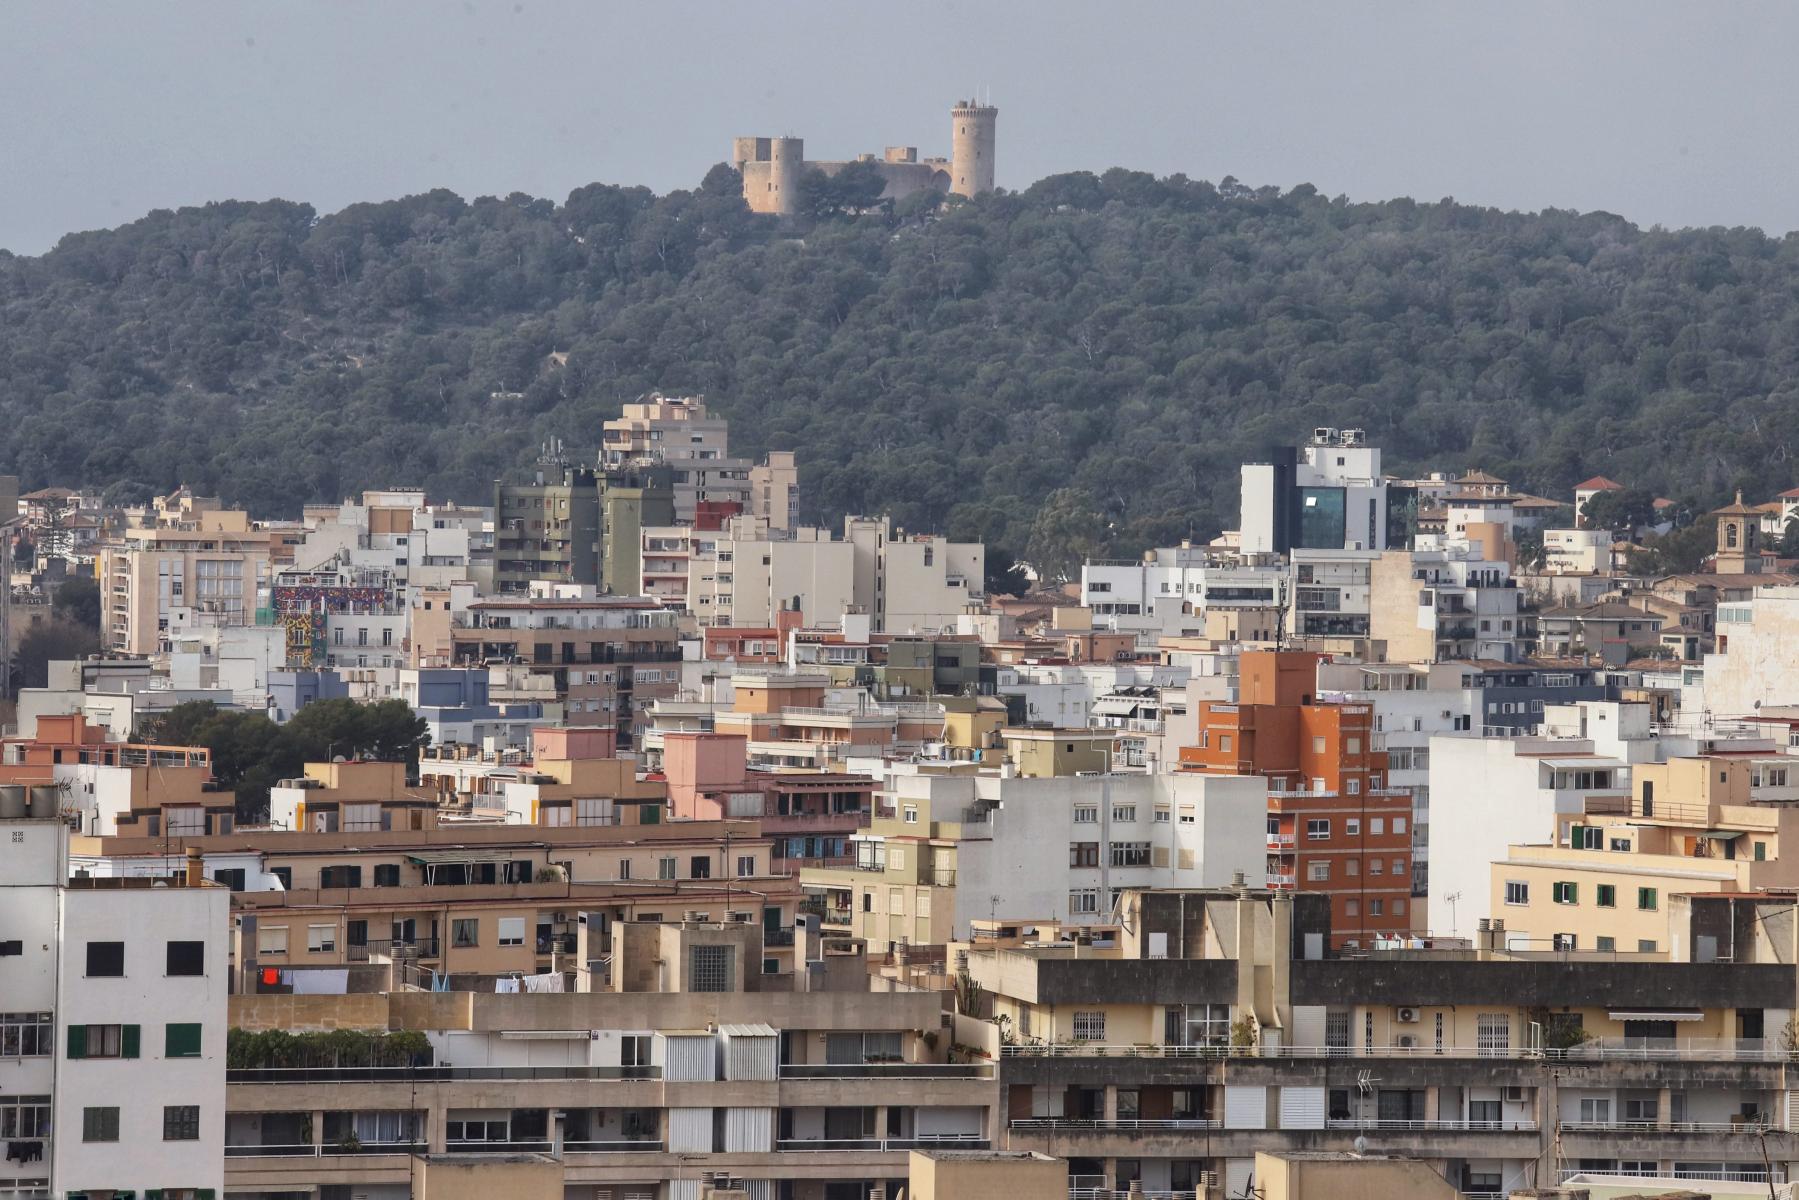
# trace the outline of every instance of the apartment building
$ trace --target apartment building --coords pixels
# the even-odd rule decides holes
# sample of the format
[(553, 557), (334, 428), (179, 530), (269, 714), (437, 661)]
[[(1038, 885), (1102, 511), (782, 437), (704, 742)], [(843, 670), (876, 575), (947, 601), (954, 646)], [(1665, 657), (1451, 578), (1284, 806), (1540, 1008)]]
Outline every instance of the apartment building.
[(639, 779), (637, 762), (614, 757), (613, 731), (598, 726), (539, 727), (531, 729), (528, 747), (488, 747), (460, 743), (426, 746), (419, 755), (420, 786), (436, 793), (440, 808), (468, 820), (552, 826), (657, 822), (668, 794), (665, 783), (655, 779)]
[(0, 1141), (8, 1150), (0, 1169), (0, 1191), (19, 1197), (161, 1192), (166, 1195), (216, 1195), (223, 1186), (226, 1006), (230, 975), (227, 938), (229, 893), (181, 870), (155, 879), (107, 880), (69, 877), (69, 831), (57, 817), (25, 817), (0, 814), (0, 838), (11, 852), (0, 858), (0, 962)]
[(290, 568), (275, 571), (256, 616), (258, 625), (279, 625), (285, 633), (286, 665), (295, 668), (356, 667), (395, 667), (405, 662), (408, 621), (402, 585), (390, 567), (351, 567), (346, 554), (303, 570)]
[(1363, 430), (1318, 428), (1305, 447), (1281, 447), (1268, 463), (1243, 464), (1239, 542), (1241, 552), (1286, 554), (1297, 549), (1376, 551), (1409, 548), (1417, 496), (1412, 488), (1390, 481), (1381, 472), (1381, 449), (1368, 445)]
[(1677, 946), (1679, 910), (1674, 899), (1712, 893), (1755, 893), (1799, 887), (1799, 870), (1781, 856), (1781, 846), (1799, 836), (1799, 814), (1789, 777), (1799, 782), (1799, 760), (1769, 750), (1759, 755), (1736, 753), (1673, 758), (1634, 766), (1628, 805), (1607, 798), (1590, 804), (1584, 814), (1558, 817), (1545, 842), (1509, 846), (1505, 857), (1491, 864), (1489, 911), (1504, 917), (1510, 945), (1651, 955), (1689, 954), (1697, 961), (1711, 961), (1730, 950), (1713, 935), (1708, 946)]
[(738, 666), (732, 678), (732, 708), (713, 711), (713, 731), (743, 736), (751, 763), (772, 768), (826, 768), (843, 762), (850, 754), (872, 754), (940, 739), (943, 727), (943, 706), (929, 701), (883, 703), (871, 700), (865, 690), (833, 688), (829, 675), (821, 671)]
[[(1257, 1153), (1349, 1151), (1422, 1160), (1463, 1195), (1503, 1195), (1515, 1189), (1551, 1187), (1580, 1174), (1621, 1194), (1651, 1190), (1656, 1179), (1784, 1181), (1799, 1147), (1787, 1093), (1787, 1056), (1773, 1031), (1788, 1020), (1792, 1004), (1790, 899), (1716, 900), (1717, 912), (1693, 910), (1692, 929), (1757, 928), (1733, 962), (1619, 962), (1612, 957), (1507, 952), (1501, 931), (1483, 930), (1475, 949), (1365, 951), (1337, 958), (1324, 897), (1244, 890), (1128, 893), (1116, 949), (1057, 944), (965, 948), (980, 1015), (992, 1020), (1008, 1149), (1053, 1152), (1068, 1159), (1071, 1187), (1177, 1193), (1213, 1181), (1227, 1195), (1254, 1194)], [(1785, 910), (1772, 930), (1757, 919)]]
[(1180, 748), (1180, 770), (1199, 774), (1255, 776), (1267, 781), (1267, 872), (1272, 885), (1328, 894), (1333, 905), (1332, 924), (1339, 937), (1358, 941), (1411, 929), (1416, 915), (1411, 910), (1411, 794), (1388, 781), (1388, 753), (1374, 747), (1374, 709), (1366, 703), (1317, 703), (1318, 655), (1307, 651), (1246, 650), (1239, 658), (1239, 703), (1202, 702), (1198, 707), (1198, 744)]
[(598, 476), (593, 469), (571, 466), (546, 459), (528, 484), (496, 484), (494, 512), (493, 587), (500, 594), (525, 593), (534, 579), (598, 586), (601, 578), (602, 535)]
[(1373, 561), (1370, 568), (1370, 638), (1385, 645), (1385, 657), (1392, 661), (1441, 661), (1465, 659), (1507, 663), (1519, 661), (1535, 644), (1535, 626), (1522, 607), (1522, 593), (1511, 579), (1508, 561), (1493, 551), (1461, 547), (1386, 552)]
[(770, 451), (763, 464), (751, 468), (748, 513), (766, 521), (771, 528), (781, 530), (793, 529), (797, 526), (800, 507), (799, 492), (799, 478), (795, 453), (791, 451)]
[(850, 837), (854, 862), (801, 872), (801, 883), (827, 932), (853, 933), (875, 946), (934, 945), (969, 936), (974, 922), (998, 917), (1092, 927), (1113, 922), (1118, 898), (1132, 887), (1189, 887), (1262, 875), (1258, 830), (1265, 787), (1262, 779), (1090, 774), (1032, 777), (962, 764), (895, 764), (886, 767), (873, 821)]
[(1207, 614), (1214, 612), (1277, 612), (1282, 606), (1289, 576), (1285, 565), (1247, 563), (1234, 556), (1223, 556), (1215, 549), (1184, 542), (1180, 546), (1146, 551), (1141, 560), (1090, 561), (1082, 565), (1080, 604), (1092, 611), (1095, 623), (1113, 630), (1132, 631), (1147, 641), (1166, 636), (1195, 636), (1205, 633)]
[(815, 944), (803, 988), (763, 992), (743, 966), (750, 930), (694, 920), (617, 926), (621, 970), (611, 988), (574, 994), (243, 996), (232, 1001), (234, 1031), (396, 1030), (422, 1036), (429, 1048), (404, 1067), (238, 1067), (227, 1083), (226, 1188), (261, 1198), (322, 1185), (381, 1200), (402, 1200), (413, 1180), (414, 1154), (452, 1154), (495, 1163), (533, 1152), (559, 1164), (558, 1193), (695, 1200), (725, 1185), (758, 1200), (839, 1200), (905, 1181), (912, 1149), (986, 1149), (995, 1133), (993, 1065), (951, 1062), (942, 993), (906, 989), (870, 993), (865, 962), (855, 944)]
[[(611, 470), (650, 464), (666, 465), (672, 472), (672, 518), (646, 521), (645, 525), (694, 524), (699, 502), (734, 502), (740, 511), (751, 512), (760, 492), (752, 486), (750, 461), (730, 456), (728, 444), (728, 420), (709, 413), (703, 397), (668, 397), (655, 392), (637, 402), (624, 404), (620, 417), (603, 423), (601, 465)], [(773, 473), (764, 478), (773, 501)], [(792, 469), (790, 459), (783, 472)]]
[(308, 505), (304, 508), (305, 541), (296, 551), (295, 564), (309, 569), (337, 559), (353, 569), (381, 568), (390, 571), (403, 594), (415, 587), (436, 587), (467, 579), (491, 583), (494, 512), (484, 507), (429, 503), (423, 489), (366, 489), (359, 497), (338, 504)]
[(275, 563), (289, 561), (298, 533), (252, 524), (246, 512), (208, 511), (191, 514), (177, 523), (125, 528), (99, 548), (97, 576), (101, 589), (105, 644), (109, 650), (144, 656), (169, 649), (171, 635), (201, 623), (201, 617), (219, 624), (252, 624), (260, 592), (267, 587)]
[(1321, 648), (1362, 653), (1372, 634), (1372, 579), (1374, 566), (1380, 559), (1379, 552), (1364, 550), (1295, 549), (1291, 555), (1292, 584), (1289, 591), (1286, 630), (1290, 637), (1305, 639)]
[(512, 663), (550, 679), (570, 725), (613, 727), (620, 750), (634, 746), (640, 725), (649, 723), (642, 714), (655, 699), (674, 696), (680, 678), (677, 616), (649, 600), (600, 597), (593, 588), (553, 587), (538, 583), (527, 596), (469, 602), (462, 606), (413, 607), (413, 666), (477, 666)]
[(854, 585), (857, 605), (872, 618), (874, 631), (899, 633), (955, 630), (959, 614), (984, 593), (985, 547), (979, 543), (954, 543), (939, 535), (908, 534), (893, 529), (889, 518), (846, 516), (843, 539), (854, 547)]
[[(832, 539), (827, 531), (808, 527), (779, 532), (758, 518), (735, 517), (714, 535), (697, 532), (691, 535), (691, 551), (685, 562), (687, 575), (682, 589), (685, 605), (704, 626), (772, 626), (783, 609), (837, 615), (875, 598), (856, 595), (855, 545)], [(669, 542), (667, 531), (655, 530), (651, 541)], [(646, 573), (644, 587), (659, 581)]]

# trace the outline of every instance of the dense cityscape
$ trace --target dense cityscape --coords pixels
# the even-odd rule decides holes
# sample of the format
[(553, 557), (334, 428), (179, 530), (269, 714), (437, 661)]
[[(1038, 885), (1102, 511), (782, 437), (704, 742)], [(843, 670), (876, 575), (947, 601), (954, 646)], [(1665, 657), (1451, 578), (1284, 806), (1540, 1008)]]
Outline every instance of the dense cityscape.
[[(1390, 1194), (1498, 1196), (1520, 1188), (1665, 1179), (1756, 1189), (1784, 1178), (1794, 1142), (1796, 885), (1781, 856), (1798, 795), (1799, 708), (1785, 707), (1799, 594), (1787, 545), (1799, 491), (1693, 515), (1603, 476), (1536, 497), (1483, 470), (1392, 476), (1362, 430), (1327, 428), (1241, 472), (1238, 528), (1123, 560), (1088, 560), (1066, 584), (876, 516), (808, 526), (802, 447), (745, 460), (703, 398), (651, 395), (624, 406), (583, 456), (558, 441), (483, 505), (447, 503), (398, 485), (272, 520), (183, 489), (123, 508), (88, 491), (0, 482), (12, 576), (4, 618), (18, 686), (0, 756), (0, 821), (10, 829), (1, 1046), (6, 1194), (403, 1198), (456, 1171), (506, 1170), (553, 1195), (817, 1200), (1046, 1188), (1080, 1197), (1245, 1195), (1282, 1171), (1370, 1170)], [(1642, 548), (1681, 522), (1713, 545), (1697, 572), (1645, 575)], [(923, 1182), (930, 1170), (975, 1172), (969, 1192)]]

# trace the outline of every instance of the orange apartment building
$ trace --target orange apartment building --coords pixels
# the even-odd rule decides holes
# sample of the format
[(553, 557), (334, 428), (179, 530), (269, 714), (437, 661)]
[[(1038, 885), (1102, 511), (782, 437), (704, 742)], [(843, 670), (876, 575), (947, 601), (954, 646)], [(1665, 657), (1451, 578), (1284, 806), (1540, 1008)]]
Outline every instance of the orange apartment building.
[(1410, 790), (1387, 787), (1387, 753), (1373, 749), (1373, 709), (1369, 704), (1317, 703), (1314, 692), (1319, 653), (1254, 649), (1241, 654), (1239, 703), (1202, 702), (1198, 711), (1198, 744), (1180, 749), (1180, 768), (1189, 772), (1263, 776), (1269, 783), (1267, 838), (1269, 887), (1328, 894), (1336, 942), (1361, 944), (1378, 935), (1405, 935), (1412, 929)]

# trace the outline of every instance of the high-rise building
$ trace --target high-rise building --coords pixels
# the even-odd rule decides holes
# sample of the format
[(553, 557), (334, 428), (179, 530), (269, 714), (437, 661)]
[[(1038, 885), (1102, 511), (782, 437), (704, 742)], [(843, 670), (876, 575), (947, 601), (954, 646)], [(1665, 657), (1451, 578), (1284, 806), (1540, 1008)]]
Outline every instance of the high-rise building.
[(1301, 448), (1284, 447), (1266, 463), (1247, 463), (1241, 469), (1240, 550), (1245, 553), (1287, 553), (1297, 548), (1372, 551), (1409, 547), (1416, 509), (1414, 489), (1389, 482), (1382, 476), (1380, 448), (1368, 445), (1363, 430), (1323, 428), (1314, 429), (1311, 443)]

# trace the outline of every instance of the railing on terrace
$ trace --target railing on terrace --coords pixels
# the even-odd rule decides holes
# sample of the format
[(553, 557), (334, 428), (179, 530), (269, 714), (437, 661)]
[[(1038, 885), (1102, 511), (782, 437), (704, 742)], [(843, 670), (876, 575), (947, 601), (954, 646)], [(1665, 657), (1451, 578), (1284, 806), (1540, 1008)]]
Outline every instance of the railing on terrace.
[(1535, 1119), (1482, 1120), (1459, 1118), (1421, 1119), (1372, 1118), (1350, 1119), (1337, 1118), (1326, 1121), (1326, 1129), (1340, 1130), (1389, 1132), (1436, 1131), (1489, 1132), (1535, 1132), (1539, 1127)]
[[(1594, 1171), (1565, 1168), (1559, 1172), (1559, 1180), (1564, 1183), (1577, 1177), (1599, 1182), (1619, 1181), (1633, 1183), (1643, 1180), (1709, 1180), (1738, 1183), (1766, 1183), (1769, 1178), (1767, 1168), (1760, 1164), (1725, 1164), (1722, 1170), (1696, 1170), (1689, 1168), (1676, 1168), (1666, 1171), (1642, 1172), (1612, 1171)], [(1776, 1183), (1782, 1182), (1778, 1173), (1775, 1177)]]
[(349, 962), (367, 962), (376, 956), (395, 958), (439, 958), (439, 939), (432, 937), (396, 941), (385, 939), (372, 939), (363, 943), (350, 943), (345, 945), (345, 960)]
[(553, 1147), (549, 1138), (517, 1140), (450, 1140), (445, 1143), (448, 1151), (461, 1154), (498, 1153), (520, 1153), (547, 1154)]
[(1026, 1133), (1062, 1133), (1086, 1131), (1152, 1132), (1156, 1131), (1213, 1130), (1223, 1129), (1223, 1120), (1194, 1118), (1144, 1119), (1080, 1119), (1058, 1118), (1022, 1118), (1009, 1121), (1009, 1129)]
[(1712, 1122), (1640, 1120), (1590, 1121), (1563, 1121), (1559, 1127), (1563, 1133), (1686, 1133), (1759, 1135), (1766, 1132), (1778, 1131), (1778, 1127), (1764, 1117), (1736, 1121)]
[(1654, 1039), (1650, 1038), (1598, 1038), (1567, 1048), (1520, 1045), (1438, 1045), (1424, 1038), (1414, 1045), (1357, 1043), (1349, 1046), (1252, 1046), (1104, 1043), (1094, 1042), (1020, 1043), (1001, 1046), (1001, 1057), (1277, 1058), (1282, 1059), (1337, 1058), (1526, 1058), (1573, 1061), (1616, 1060), (1684, 1060), (1766, 1062), (1799, 1061), (1799, 1052), (1789, 1052), (1774, 1040), (1719, 1038)]
[(883, 1152), (933, 1148), (985, 1149), (989, 1147), (988, 1139), (976, 1134), (963, 1135), (948, 1134), (919, 1136), (911, 1138), (817, 1139), (783, 1138), (776, 1141), (776, 1149), (781, 1152), (800, 1151), (858, 1151)]
[(372, 1142), (354, 1141), (314, 1144), (268, 1145), (238, 1145), (228, 1144), (224, 1147), (225, 1157), (324, 1157), (385, 1154), (404, 1155), (424, 1153), (428, 1144), (421, 1139), (389, 1142)]
[(1192, 1189), (1182, 1190), (1163, 1190), (1147, 1189), (1133, 1192), (1125, 1188), (1075, 1186), (1073, 1182), (1078, 1177), (1070, 1176), (1071, 1183), (1068, 1193), (1069, 1200), (1190, 1200), (1194, 1193)]
[(881, 1079), (918, 1078), (935, 1079), (984, 1079), (992, 1077), (993, 1066), (985, 1063), (955, 1064), (892, 1062), (868, 1062), (851, 1064), (780, 1064), (779, 1075), (784, 1079), (835, 1079), (858, 1078)]
[(229, 1084), (395, 1083), (503, 1080), (644, 1080), (661, 1078), (660, 1066), (600, 1066), (578, 1065), (552, 1066), (479, 1066), (425, 1065), (392, 1067), (354, 1066), (231, 1068), (226, 1071)]
[(766, 927), (763, 931), (763, 943), (765, 947), (775, 947), (792, 946), (794, 942), (794, 930), (790, 928), (767, 929)]
[(564, 1152), (591, 1153), (661, 1152), (664, 1148), (664, 1142), (658, 1138), (639, 1138), (619, 1140), (589, 1140), (579, 1139), (565, 1140), (563, 1146)]

